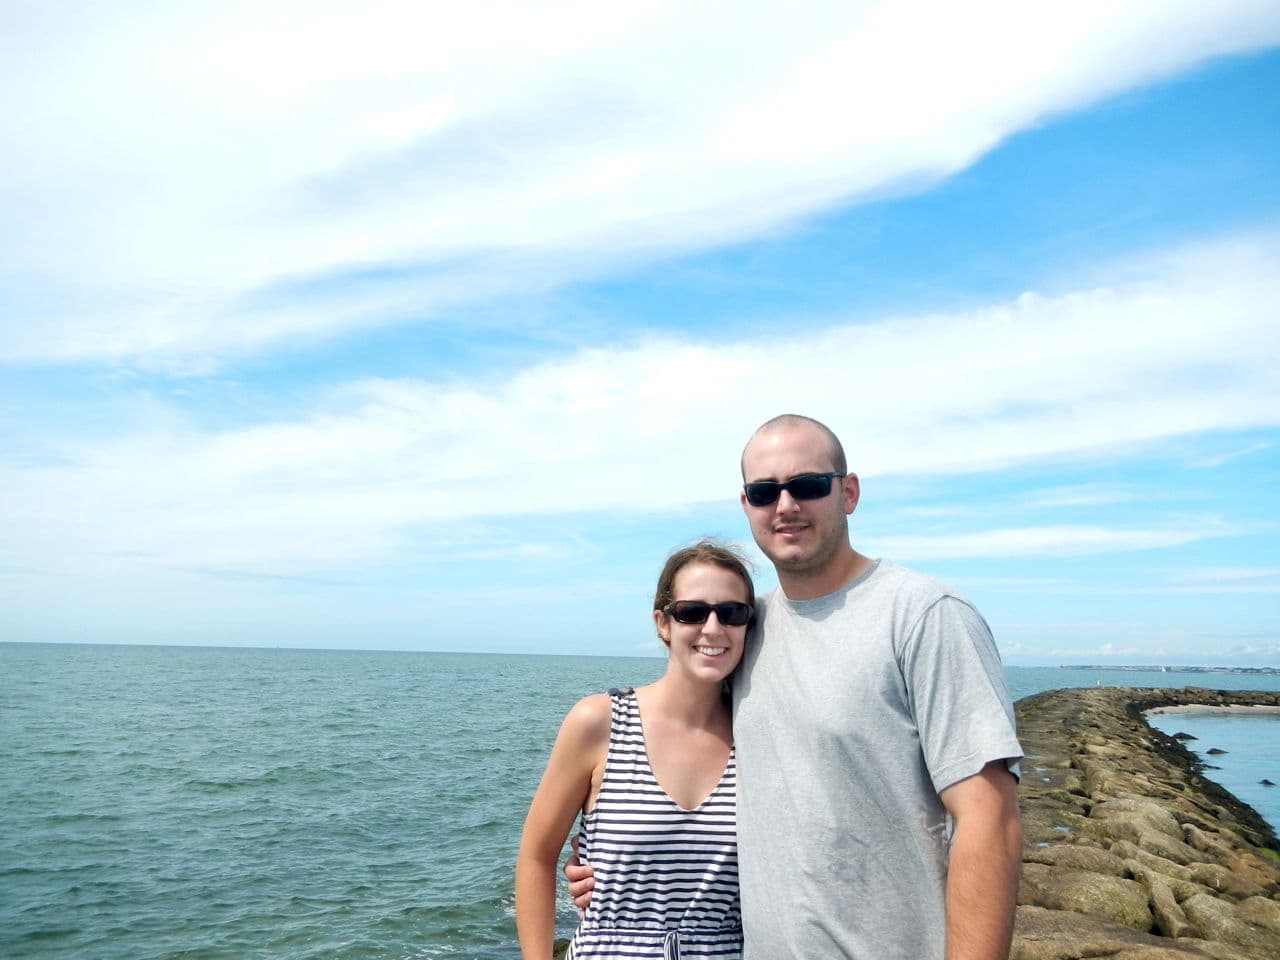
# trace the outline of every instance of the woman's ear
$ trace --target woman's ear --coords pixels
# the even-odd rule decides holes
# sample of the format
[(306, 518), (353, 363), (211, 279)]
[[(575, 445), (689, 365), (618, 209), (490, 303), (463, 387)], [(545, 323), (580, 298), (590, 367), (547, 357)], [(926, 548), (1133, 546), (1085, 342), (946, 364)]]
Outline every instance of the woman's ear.
[(658, 637), (665, 645), (669, 646), (670, 642), (668, 616), (660, 610), (655, 609), (653, 615)]

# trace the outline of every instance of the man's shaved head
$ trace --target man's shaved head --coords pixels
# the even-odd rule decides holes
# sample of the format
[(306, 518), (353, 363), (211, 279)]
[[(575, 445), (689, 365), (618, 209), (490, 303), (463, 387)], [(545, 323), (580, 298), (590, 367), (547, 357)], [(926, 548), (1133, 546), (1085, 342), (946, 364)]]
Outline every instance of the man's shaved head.
[[(794, 414), (782, 414), (771, 419), (760, 426), (753, 434), (747, 445), (758, 436), (775, 431), (804, 426), (814, 428), (822, 434), (827, 444), (833, 470), (841, 474), (848, 474), (847, 462), (843, 448), (835, 433), (824, 424), (810, 417)], [(744, 449), (740, 466), (744, 480), (746, 480), (745, 467), (746, 447)]]

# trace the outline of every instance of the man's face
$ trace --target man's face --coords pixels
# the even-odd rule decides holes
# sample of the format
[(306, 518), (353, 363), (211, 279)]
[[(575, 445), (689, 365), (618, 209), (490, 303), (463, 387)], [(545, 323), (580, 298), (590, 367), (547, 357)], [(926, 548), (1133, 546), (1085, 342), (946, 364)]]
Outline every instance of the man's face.
[[(829, 495), (817, 500), (797, 500), (785, 489), (774, 503), (759, 507), (751, 505), (740, 492), (740, 499), (757, 544), (781, 575), (810, 576), (821, 575), (841, 550), (849, 548), (847, 516), (856, 507), (858, 492), (856, 476), (834, 480)], [(799, 475), (828, 473), (834, 469), (829, 448), (821, 432), (805, 424), (775, 428), (754, 436), (743, 456), (744, 480), (785, 482)]]

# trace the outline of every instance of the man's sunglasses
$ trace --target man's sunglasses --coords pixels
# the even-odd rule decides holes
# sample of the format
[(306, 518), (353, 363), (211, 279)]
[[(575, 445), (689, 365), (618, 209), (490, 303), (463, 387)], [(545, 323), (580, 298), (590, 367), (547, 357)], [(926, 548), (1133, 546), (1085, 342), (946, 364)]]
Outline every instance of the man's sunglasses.
[(724, 626), (742, 626), (748, 624), (753, 608), (744, 602), (730, 601), (713, 604), (697, 600), (682, 600), (668, 603), (661, 611), (682, 624), (701, 624), (707, 621), (712, 611), (716, 613), (719, 623)]
[(830, 472), (815, 474), (806, 474), (794, 477), (785, 482), (767, 481), (758, 481), (746, 483), (743, 487), (748, 504), (758, 507), (766, 506), (776, 502), (784, 489), (794, 500), (814, 500), (826, 497), (831, 491), (833, 480), (846, 475), (838, 472)]

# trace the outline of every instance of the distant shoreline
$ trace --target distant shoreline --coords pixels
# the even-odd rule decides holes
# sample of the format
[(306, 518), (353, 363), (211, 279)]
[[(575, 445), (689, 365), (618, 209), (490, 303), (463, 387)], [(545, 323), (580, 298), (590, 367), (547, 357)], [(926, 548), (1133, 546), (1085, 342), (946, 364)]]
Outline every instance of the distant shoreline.
[(1272, 667), (1189, 666), (1185, 665), (1116, 665), (1071, 664), (1059, 665), (1056, 669), (1105, 671), (1152, 672), (1188, 673), (1255, 675), (1280, 675), (1280, 668)]

